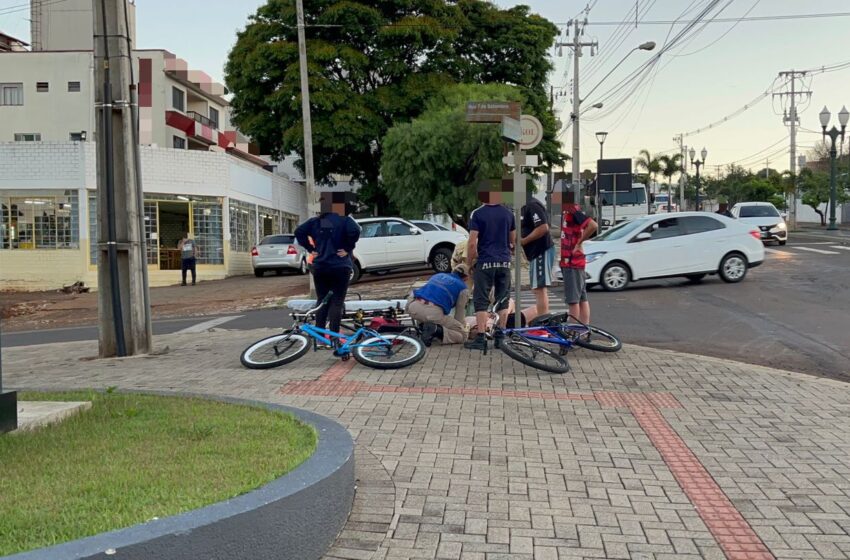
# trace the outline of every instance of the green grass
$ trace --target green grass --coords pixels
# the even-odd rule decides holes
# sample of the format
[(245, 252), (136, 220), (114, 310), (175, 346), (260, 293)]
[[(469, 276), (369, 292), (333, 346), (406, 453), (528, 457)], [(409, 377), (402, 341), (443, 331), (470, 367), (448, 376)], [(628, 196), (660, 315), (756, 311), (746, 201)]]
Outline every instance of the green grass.
[(191, 510), (248, 492), (293, 469), (311, 455), (318, 439), (313, 428), (288, 415), (262, 409), (203, 400), (113, 393), (19, 393), (19, 400), (93, 400), (92, 408), (57, 425), (34, 431), (0, 436), (0, 556), (51, 545)]

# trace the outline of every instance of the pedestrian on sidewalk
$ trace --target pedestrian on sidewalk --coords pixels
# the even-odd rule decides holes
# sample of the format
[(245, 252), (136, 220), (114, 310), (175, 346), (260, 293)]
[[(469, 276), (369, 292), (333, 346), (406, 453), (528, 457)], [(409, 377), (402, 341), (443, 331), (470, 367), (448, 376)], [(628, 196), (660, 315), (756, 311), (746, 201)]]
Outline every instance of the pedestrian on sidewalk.
[(563, 277), (565, 300), (569, 307), (569, 314), (583, 323), (588, 324), (590, 320), (590, 307), (587, 297), (585, 273), (586, 259), (582, 244), (591, 237), (598, 229), (597, 223), (582, 212), (580, 208), (575, 202), (575, 196), (573, 192), (564, 193), (565, 201), (561, 222), (561, 256), (560, 263)]
[(192, 282), (192, 286), (196, 285), (196, 262), (198, 255), (197, 245), (190, 236), (189, 232), (185, 232), (183, 237), (178, 243), (177, 248), (180, 252), (181, 258), (181, 269), (182, 281), (181, 286), (187, 286), (187, 272), (191, 270)]
[(328, 304), (319, 309), (316, 316), (316, 327), (327, 328), (334, 332), (339, 332), (344, 305), (353, 267), (351, 254), (360, 236), (360, 227), (351, 217), (346, 215), (346, 203), (331, 202), (325, 194), (321, 200), (323, 212), (318, 216), (311, 218), (299, 225), (295, 232), (295, 236), (299, 244), (307, 249), (313, 255), (312, 272), (316, 289), (317, 301), (323, 300), (330, 292), (334, 292)]
[(720, 202), (722, 203), (719, 203), (719, 208), (716, 213), (727, 217), (732, 218), (734, 217), (728, 208), (728, 203), (724, 202)]
[(538, 199), (531, 197), (527, 204), (521, 209), (521, 244), (529, 265), (530, 287), (535, 297), (535, 306), (521, 310), (525, 322), (531, 321), (535, 317), (549, 313), (548, 287), (553, 285), (553, 270), (555, 259), (554, 243), (551, 237), (547, 210)]
[[(471, 268), (472, 263), (477, 262), (473, 274), (473, 300), (478, 333), (474, 340), (465, 343), (465, 348), (472, 349), (485, 350), (487, 345), (485, 333), (487, 324), (491, 287), (495, 302), (501, 302), (497, 309), (499, 316), (499, 328), (505, 328), (508, 311), (508, 296), (510, 288), (510, 275), (511, 255), (516, 243), (516, 227), (513, 212), (501, 204), (501, 192), (479, 191), (479, 199), (484, 203), (471, 213), (469, 225), (470, 234), (467, 247), (467, 267)], [(500, 347), (502, 332), (497, 328), (494, 346)]]
[[(468, 269), (465, 264), (460, 264), (450, 273), (440, 273), (432, 276), (424, 286), (413, 291), (413, 300), (407, 305), (407, 312), (413, 319), (422, 324), (422, 341), (429, 347), (436, 337), (444, 344), (458, 344), (466, 341), (465, 310), (469, 295), (465, 280), (468, 275)], [(450, 315), (453, 308), (454, 316)]]

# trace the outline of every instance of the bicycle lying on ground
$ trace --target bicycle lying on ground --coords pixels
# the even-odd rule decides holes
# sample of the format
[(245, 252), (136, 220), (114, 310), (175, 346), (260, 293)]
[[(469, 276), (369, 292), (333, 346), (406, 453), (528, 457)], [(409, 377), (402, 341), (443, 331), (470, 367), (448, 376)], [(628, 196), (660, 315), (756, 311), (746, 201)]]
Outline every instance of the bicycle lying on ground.
[[(500, 329), (502, 334), (500, 345), (502, 351), (512, 358), (528, 366), (552, 373), (566, 373), (571, 368), (565, 356), (575, 346), (602, 352), (615, 352), (621, 349), (622, 343), (616, 336), (600, 328), (583, 323), (568, 313), (557, 313), (543, 315), (532, 320), (528, 327)], [(489, 328), (488, 338), (497, 339), (496, 334), (498, 327), (498, 315), (495, 311), (503, 301), (493, 305), (488, 312), (493, 320), (493, 327)]]
[(303, 313), (291, 313), (295, 325), (282, 333), (259, 340), (247, 348), (241, 355), (241, 361), (244, 366), (251, 369), (268, 369), (292, 362), (305, 355), (309, 351), (311, 344), (314, 350), (322, 346), (333, 347), (334, 355), (346, 361), (352, 356), (361, 364), (378, 369), (396, 369), (410, 366), (423, 358), (426, 352), (424, 344), (418, 337), (406, 332), (396, 333), (382, 333), (364, 326), (360, 321), (354, 320), (354, 328), (348, 328), (353, 332), (346, 334), (333, 332), (309, 323), (318, 311), (330, 301), (332, 293), (329, 293), (317, 306)]

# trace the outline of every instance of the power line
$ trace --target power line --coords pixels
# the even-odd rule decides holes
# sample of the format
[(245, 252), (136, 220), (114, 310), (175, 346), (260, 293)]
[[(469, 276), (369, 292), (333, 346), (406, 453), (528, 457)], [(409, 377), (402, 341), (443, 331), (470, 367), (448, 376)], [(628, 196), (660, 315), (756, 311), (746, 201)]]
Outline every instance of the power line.
[[(769, 16), (748, 16), (721, 18), (714, 19), (710, 23), (733, 23), (744, 22), (767, 21), (794, 20), (812, 19), (838, 17), (850, 17), (850, 12), (834, 12), (830, 13), (798, 14), (771, 15)], [(680, 24), (699, 23), (699, 20), (644, 20), (639, 23), (646, 25), (673, 25)], [(603, 26), (619, 25), (619, 22), (609, 21), (589, 22), (588, 25)]]

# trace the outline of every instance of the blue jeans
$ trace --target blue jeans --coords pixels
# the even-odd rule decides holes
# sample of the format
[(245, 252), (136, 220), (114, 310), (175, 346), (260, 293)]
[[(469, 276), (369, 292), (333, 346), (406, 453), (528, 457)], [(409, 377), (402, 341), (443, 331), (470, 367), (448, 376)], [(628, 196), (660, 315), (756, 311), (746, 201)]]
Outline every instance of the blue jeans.
[(187, 276), (187, 271), (191, 270), (192, 280), (192, 284), (195, 284), (196, 280), (196, 260), (195, 256), (190, 258), (183, 258), (181, 261), (182, 283), (184, 285), (186, 284)]

